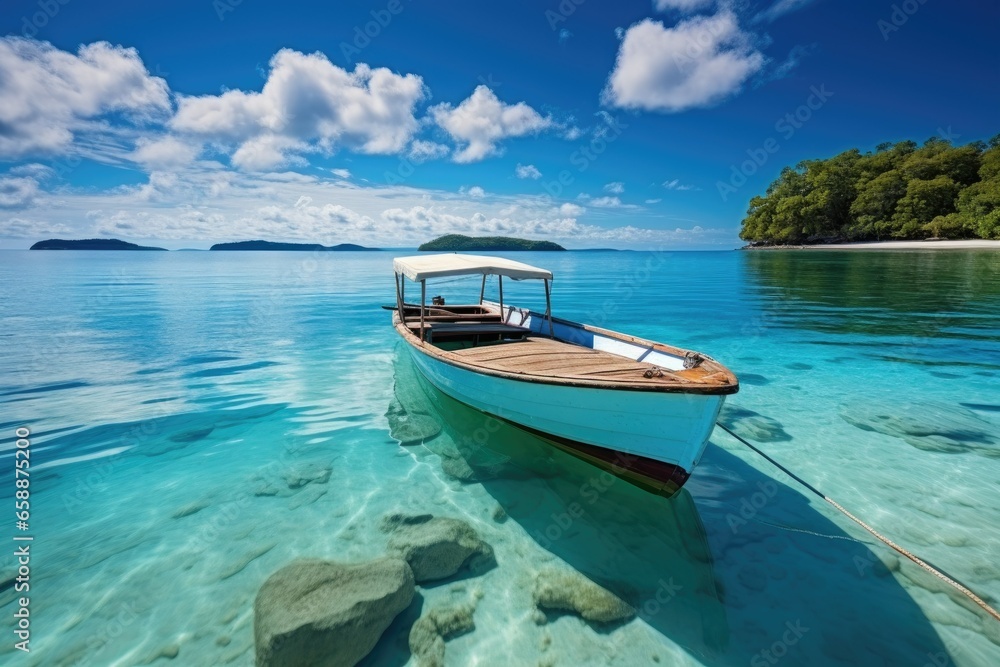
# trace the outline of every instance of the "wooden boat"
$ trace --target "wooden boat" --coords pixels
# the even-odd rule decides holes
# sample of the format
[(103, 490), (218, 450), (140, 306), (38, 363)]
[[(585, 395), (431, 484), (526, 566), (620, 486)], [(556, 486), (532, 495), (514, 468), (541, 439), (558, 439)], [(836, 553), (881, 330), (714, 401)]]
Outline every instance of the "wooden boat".
[[(665, 495), (673, 494), (684, 484), (703, 453), (726, 396), (739, 391), (737, 376), (712, 358), (699, 353), (551, 316), (550, 271), (504, 258), (461, 254), (405, 256), (394, 260), (396, 300), (392, 324), (407, 346), (419, 371), (440, 391), (463, 403), (544, 437), (547, 441), (635, 483)], [(475, 274), (482, 277), (479, 304), (446, 305), (438, 296), (430, 306), (426, 303), (427, 280)], [(503, 303), (503, 278), (518, 280), (542, 280), (547, 303), (544, 313)], [(484, 300), (487, 276), (498, 275), (499, 301)], [(420, 284), (420, 304), (405, 302), (406, 279)]]

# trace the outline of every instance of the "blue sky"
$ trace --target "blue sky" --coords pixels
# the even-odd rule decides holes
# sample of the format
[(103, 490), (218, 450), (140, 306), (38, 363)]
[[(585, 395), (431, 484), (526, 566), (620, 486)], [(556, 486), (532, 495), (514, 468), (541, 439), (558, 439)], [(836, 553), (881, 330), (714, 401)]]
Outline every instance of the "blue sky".
[(982, 2), (781, 0), (763, 2), (696, 0), (502, 2), (340, 2), (203, 0), (156, 6), (132, 2), (87, 3), (82, 0), (9, 0), (2, 15), (0, 47), (0, 247), (23, 248), (42, 238), (113, 237), (174, 248), (253, 238), (409, 247), (443, 233), (502, 234), (554, 239), (570, 247), (728, 248), (737, 246), (739, 223), (747, 205), (786, 165), (856, 147), (867, 150), (882, 142), (943, 135), (961, 144), (1000, 133), (1000, 62), (995, 44), (1000, 8)]

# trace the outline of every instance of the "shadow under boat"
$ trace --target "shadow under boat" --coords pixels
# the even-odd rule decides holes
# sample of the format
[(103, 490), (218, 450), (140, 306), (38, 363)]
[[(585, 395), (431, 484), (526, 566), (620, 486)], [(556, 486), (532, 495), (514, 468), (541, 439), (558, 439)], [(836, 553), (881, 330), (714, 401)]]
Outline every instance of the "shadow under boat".
[[(642, 620), (706, 665), (767, 664), (780, 655), (798, 655), (797, 664), (917, 664), (952, 659), (943, 642), (906, 589), (892, 575), (893, 561), (843, 532), (795, 489), (774, 480), (725, 449), (711, 444), (688, 486), (670, 498), (655, 495), (554, 447), (549, 441), (455, 401), (422, 379), (407, 354), (396, 352), (394, 401), (388, 413), (392, 435), (406, 446), (423, 447), (440, 457), (443, 472), (465, 483), (480, 483), (501, 507), (508, 520), (518, 523), (538, 544), (581, 573), (629, 602)], [(927, 575), (918, 570), (907, 575), (934, 588)], [(594, 625), (598, 633), (615, 629)]]

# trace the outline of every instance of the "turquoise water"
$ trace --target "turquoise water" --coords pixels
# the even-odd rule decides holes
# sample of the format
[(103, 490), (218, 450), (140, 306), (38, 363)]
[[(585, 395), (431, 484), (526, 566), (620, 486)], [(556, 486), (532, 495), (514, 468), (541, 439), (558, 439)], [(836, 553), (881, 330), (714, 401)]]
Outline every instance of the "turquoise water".
[[(386, 552), (378, 520), (390, 511), (423, 512), (466, 519), (496, 551), (496, 569), (422, 588), (414, 607), (397, 618), (365, 665), (403, 665), (410, 659), (405, 636), (421, 605), (480, 596), (473, 631), (447, 641), (448, 665), (549, 665), (1000, 664), (1000, 625), (911, 562), (901, 559), (719, 429), (683, 492), (670, 500), (648, 494), (446, 398), (419, 380), (379, 306), (392, 301), (391, 253), (152, 253), (0, 252), (1, 503), (12, 506), (14, 429), (31, 429), (31, 530), (21, 534), (10, 515), (0, 565), (0, 663), (22, 665), (253, 665), (253, 598), (267, 576), (298, 556), (363, 561)], [(996, 606), (1000, 583), (1000, 255), (988, 252), (772, 252), (698, 253), (569, 252), (518, 256), (554, 270), (554, 313), (707, 352), (741, 375), (742, 391), (729, 400), (724, 422), (893, 539), (949, 572)], [(576, 569), (633, 604), (639, 615), (628, 623), (596, 627), (569, 613), (537, 620), (530, 594), (536, 571), (552, 565)], [(31, 654), (14, 651), (14, 534), (31, 535)], [(331, 467), (330, 481), (271, 496), (260, 491), (302, 462)], [(536, 284), (504, 285), (507, 300), (537, 301)], [(458, 296), (464, 286), (446, 283), (433, 293)], [(565, 514), (573, 502), (585, 509), (578, 519)]]

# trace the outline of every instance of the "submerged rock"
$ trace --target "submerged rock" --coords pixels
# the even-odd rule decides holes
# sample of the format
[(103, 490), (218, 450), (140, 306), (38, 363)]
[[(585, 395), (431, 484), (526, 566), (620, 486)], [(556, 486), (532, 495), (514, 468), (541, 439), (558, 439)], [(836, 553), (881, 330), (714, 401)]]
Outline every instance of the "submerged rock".
[(151, 664), (159, 660), (160, 658), (164, 658), (172, 660), (178, 656), (180, 651), (180, 646), (174, 643), (162, 646), (152, 651), (143, 659), (138, 662), (139, 665), (146, 665)]
[(298, 489), (308, 484), (313, 483), (324, 484), (328, 482), (331, 476), (332, 468), (329, 464), (321, 464), (313, 462), (300, 464), (291, 467), (284, 472), (283, 477), (289, 489)]
[(839, 415), (848, 423), (862, 430), (880, 433), (901, 439), (916, 448), (927, 451), (956, 454), (971, 453), (992, 458), (1000, 458), (1000, 430), (994, 423), (967, 409), (952, 405), (932, 402), (897, 404), (874, 404), (870, 402), (843, 404)]
[(738, 435), (754, 442), (777, 442), (788, 441), (793, 438), (783, 429), (782, 424), (773, 418), (767, 417), (751, 410), (727, 403), (723, 407), (719, 416), (719, 421)]
[(629, 619), (635, 616), (635, 610), (617, 596), (578, 573), (547, 567), (536, 575), (533, 597), (536, 605), (540, 608), (563, 610), (573, 612), (586, 620), (602, 623), (607, 623)]
[(408, 411), (397, 399), (391, 403), (385, 415), (389, 424), (390, 436), (399, 441), (403, 445), (412, 445), (419, 444), (438, 435), (442, 429), (440, 423), (428, 413), (420, 411)]
[(287, 497), (297, 493), (310, 484), (327, 484), (332, 474), (332, 465), (328, 463), (312, 462), (305, 462), (291, 465), (276, 476), (273, 472), (268, 475), (256, 474), (250, 480), (256, 496), (274, 496)]
[(245, 569), (249, 564), (267, 553), (277, 545), (277, 542), (272, 542), (257, 546), (232, 560), (225, 567), (220, 576), (220, 581), (227, 579), (237, 574)]
[(292, 496), (288, 504), (289, 509), (293, 510), (303, 506), (313, 504), (327, 493), (327, 489), (322, 486), (312, 486), (300, 493)]
[(269, 577), (259, 591), (254, 604), (254, 630), (257, 667), (297, 666), (336, 667), (356, 664), (371, 651), (394, 618), (409, 605), (415, 592), (413, 573), (405, 561), (394, 558), (383, 558), (372, 562), (348, 564), (319, 560), (301, 560), (292, 562)]
[(515, 478), (528, 476), (525, 472), (512, 465), (510, 457), (486, 446), (479, 444), (471, 438), (465, 437), (459, 442), (445, 436), (425, 444), (428, 450), (441, 457), (442, 472), (463, 483), (473, 483), (486, 481), (498, 478)]
[(401, 526), (422, 524), (428, 522), (434, 518), (432, 514), (409, 515), (401, 513), (393, 513), (383, 517), (380, 522), (380, 529), (382, 532), (389, 533), (395, 530)]
[(495, 563), (493, 548), (480, 538), (474, 529), (466, 522), (456, 519), (422, 515), (409, 517), (395, 513), (383, 519), (382, 526), (392, 532), (387, 546), (391, 553), (397, 554), (409, 563), (417, 582), (430, 581), (449, 577), (466, 567), (475, 572), (487, 569)]
[(199, 500), (187, 504), (177, 509), (171, 516), (175, 519), (182, 518), (196, 513), (210, 506), (210, 502), (206, 500)]
[(252, 479), (254, 486), (254, 495), (259, 496), (276, 496), (280, 495), (285, 496), (292, 495), (274, 482), (258, 476)]
[(442, 470), (452, 478), (462, 482), (471, 482), (480, 481), (480, 477), (476, 473), (463, 458), (453, 458), (443, 457), (441, 463)]
[(432, 609), (414, 623), (409, 634), (409, 647), (418, 667), (443, 667), (445, 654), (445, 640), (453, 636), (475, 630), (474, 617), (475, 603), (454, 607), (440, 607)]

